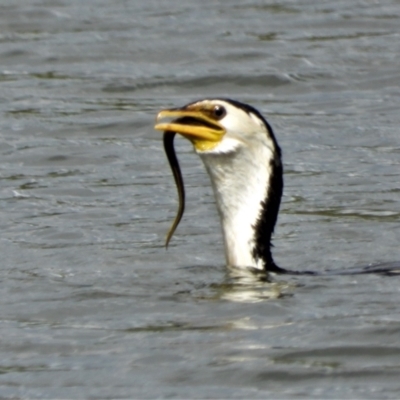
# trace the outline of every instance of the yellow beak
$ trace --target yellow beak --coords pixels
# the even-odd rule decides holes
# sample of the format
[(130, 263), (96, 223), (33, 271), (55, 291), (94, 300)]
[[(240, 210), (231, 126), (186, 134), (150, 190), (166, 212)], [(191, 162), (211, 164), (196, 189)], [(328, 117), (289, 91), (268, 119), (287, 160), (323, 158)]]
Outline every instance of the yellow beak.
[[(180, 134), (193, 142), (196, 149), (200, 151), (208, 150), (216, 146), (221, 140), (225, 132), (225, 128), (217, 121), (213, 119), (203, 111), (199, 110), (175, 109), (163, 110), (157, 115), (155, 129), (162, 131), (172, 131)], [(161, 119), (178, 117), (170, 122), (159, 123)]]

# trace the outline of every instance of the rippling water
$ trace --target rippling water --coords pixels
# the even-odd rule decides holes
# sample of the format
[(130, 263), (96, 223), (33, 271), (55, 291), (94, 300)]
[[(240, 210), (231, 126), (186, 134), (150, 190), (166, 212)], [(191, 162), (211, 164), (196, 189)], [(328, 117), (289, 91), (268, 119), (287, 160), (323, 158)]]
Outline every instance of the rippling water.
[(281, 277), (270, 284), (238, 281), (226, 275), (220, 229), (209, 182), (200, 161), (183, 139), (177, 145), (187, 189), (187, 212), (167, 252), (162, 244), (176, 210), (176, 192), (158, 132), (153, 130), (154, 117), (161, 108), (177, 106), (204, 96), (228, 96), (254, 105), (269, 119), (284, 153), (285, 191), (274, 243), (275, 260), (283, 268), (320, 270), (399, 261), (400, 218), (399, 183), (400, 145), (400, 4), (396, 1), (277, 1), (149, 1), (39, 0), (30, 2), (2, 1), (0, 5), (0, 121), (1, 281), (0, 398), (151, 398), (155, 397), (228, 398), (393, 398), (399, 397), (400, 349), (399, 278), (381, 276)]

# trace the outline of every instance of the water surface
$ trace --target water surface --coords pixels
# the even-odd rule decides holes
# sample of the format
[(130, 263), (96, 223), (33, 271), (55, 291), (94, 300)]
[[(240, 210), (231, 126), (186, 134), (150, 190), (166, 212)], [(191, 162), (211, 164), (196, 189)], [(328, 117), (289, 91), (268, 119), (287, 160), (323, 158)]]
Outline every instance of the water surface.
[(237, 282), (226, 275), (219, 223), (209, 182), (200, 161), (185, 140), (176, 140), (187, 191), (187, 210), (167, 252), (162, 245), (176, 209), (176, 189), (163, 151), (160, 133), (152, 129), (157, 111), (207, 96), (230, 97), (252, 104), (264, 114), (274, 129), (284, 154), (285, 192), (274, 241), (274, 257), (281, 267), (302, 270), (339, 269), (400, 260), (399, 144), (400, 108), (400, 7), (397, 1), (366, 2), (256, 1), (202, 2), (37, 0), (26, 4), (9, 0), (0, 4), (0, 171), (1, 281), (0, 398), (398, 398), (400, 366), (399, 278), (376, 275), (274, 278), (274, 284)]

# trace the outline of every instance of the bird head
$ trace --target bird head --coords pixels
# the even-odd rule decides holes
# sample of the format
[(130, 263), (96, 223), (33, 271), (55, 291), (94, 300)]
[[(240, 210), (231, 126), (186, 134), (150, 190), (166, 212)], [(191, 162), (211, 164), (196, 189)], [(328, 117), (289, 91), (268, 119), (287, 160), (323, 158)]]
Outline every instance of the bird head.
[(224, 99), (204, 99), (178, 108), (162, 110), (157, 116), (155, 129), (162, 131), (172, 131), (180, 134), (191, 141), (197, 153), (220, 154), (230, 153), (243, 147), (250, 147), (262, 144), (269, 146), (273, 150), (277, 146), (271, 130), (268, 124), (258, 111), (252, 107), (236, 101)]

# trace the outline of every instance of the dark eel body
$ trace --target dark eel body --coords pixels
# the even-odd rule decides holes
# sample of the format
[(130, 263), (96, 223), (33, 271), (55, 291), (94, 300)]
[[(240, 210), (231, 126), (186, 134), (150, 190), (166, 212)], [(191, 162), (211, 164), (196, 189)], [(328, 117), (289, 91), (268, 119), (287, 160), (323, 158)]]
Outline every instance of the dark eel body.
[(164, 149), (172, 171), (177, 188), (178, 194), (179, 204), (177, 214), (173, 223), (167, 235), (165, 245), (167, 249), (169, 242), (173, 235), (183, 215), (185, 207), (185, 193), (183, 180), (178, 160), (175, 152), (174, 145), (174, 138), (176, 133), (171, 131), (165, 131), (163, 137)]

